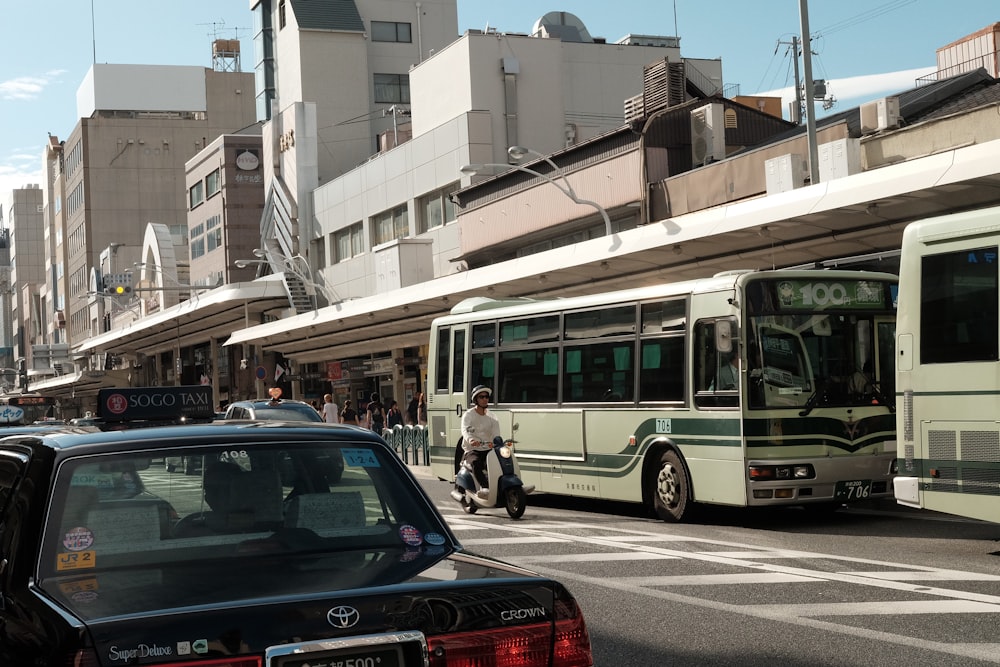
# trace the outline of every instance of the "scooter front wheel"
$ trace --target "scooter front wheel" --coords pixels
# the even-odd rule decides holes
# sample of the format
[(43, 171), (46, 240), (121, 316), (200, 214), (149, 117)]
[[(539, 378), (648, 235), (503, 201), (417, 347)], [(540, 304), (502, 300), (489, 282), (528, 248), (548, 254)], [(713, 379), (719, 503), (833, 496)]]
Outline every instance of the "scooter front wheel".
[(505, 506), (507, 511), (511, 518), (518, 519), (522, 517), (526, 509), (527, 501), (527, 495), (521, 486), (508, 488), (505, 492)]
[(462, 507), (465, 513), (470, 514), (474, 514), (478, 511), (478, 506), (472, 501), (467, 498), (463, 498), (461, 502)]

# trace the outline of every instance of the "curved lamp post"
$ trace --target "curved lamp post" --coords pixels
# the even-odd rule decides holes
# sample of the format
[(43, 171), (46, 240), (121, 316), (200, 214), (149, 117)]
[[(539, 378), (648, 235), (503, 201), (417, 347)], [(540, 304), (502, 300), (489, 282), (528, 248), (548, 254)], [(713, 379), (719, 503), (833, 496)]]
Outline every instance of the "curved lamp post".
[(606, 209), (594, 201), (580, 198), (570, 184), (563, 170), (550, 159), (534, 150), (519, 146), (512, 146), (507, 150), (512, 159), (520, 159), (527, 155), (535, 155), (546, 161), (561, 178), (564, 185), (547, 175), (517, 164), (508, 164), (490, 163), (465, 165), (459, 170), (466, 175), (474, 175), (479, 174), (488, 169), (499, 168), (513, 169), (524, 172), (542, 179), (551, 184), (575, 203), (590, 206), (596, 209), (602, 217), (606, 230), (606, 235), (611, 236), (613, 233), (610, 219)]
[(237, 268), (245, 268), (251, 265), (280, 265), (284, 271), (295, 276), (308, 286), (321, 292), (331, 305), (340, 301), (332, 291), (324, 285), (316, 282), (313, 278), (312, 271), (306, 259), (300, 255), (288, 257), (274, 253), (266, 249), (259, 248), (252, 251), (256, 259), (237, 259), (234, 263)]

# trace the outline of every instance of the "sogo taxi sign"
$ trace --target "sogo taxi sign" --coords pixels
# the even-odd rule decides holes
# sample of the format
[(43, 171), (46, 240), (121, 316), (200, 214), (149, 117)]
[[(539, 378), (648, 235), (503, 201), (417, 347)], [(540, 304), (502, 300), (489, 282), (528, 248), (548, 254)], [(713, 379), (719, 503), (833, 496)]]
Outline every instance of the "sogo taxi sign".
[(98, 407), (100, 415), (104, 420), (111, 421), (192, 418), (210, 418), (214, 415), (212, 386), (202, 385), (191, 385), (189, 386), (121, 388), (101, 389), (98, 394)]

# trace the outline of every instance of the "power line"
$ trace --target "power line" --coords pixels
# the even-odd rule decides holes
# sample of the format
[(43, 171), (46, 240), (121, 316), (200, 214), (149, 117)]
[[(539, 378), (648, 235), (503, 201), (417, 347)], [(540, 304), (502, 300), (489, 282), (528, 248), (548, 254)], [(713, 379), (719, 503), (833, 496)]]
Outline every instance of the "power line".
[(883, 15), (902, 8), (916, 2), (916, 0), (895, 0), (892, 2), (888, 2), (851, 17), (846, 18), (827, 27), (814, 32), (813, 38), (831, 34), (871, 20)]

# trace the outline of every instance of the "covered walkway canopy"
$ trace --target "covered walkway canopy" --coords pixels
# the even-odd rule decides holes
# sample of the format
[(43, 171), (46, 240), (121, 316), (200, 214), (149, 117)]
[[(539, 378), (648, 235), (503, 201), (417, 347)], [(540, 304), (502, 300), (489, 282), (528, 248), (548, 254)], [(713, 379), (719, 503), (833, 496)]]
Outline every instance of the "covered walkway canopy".
[(282, 320), (236, 330), (226, 344), (253, 343), (302, 363), (360, 356), (379, 350), (426, 344), (431, 322), (466, 297), (517, 297), (552, 298), (703, 277), (729, 269), (760, 269), (818, 263), (830, 259), (899, 250), (903, 227), (911, 220), (1000, 203), (1000, 139), (947, 151), (773, 195), (761, 196), (652, 223), (627, 231), (493, 265), (449, 275), (388, 293), (352, 300)]

